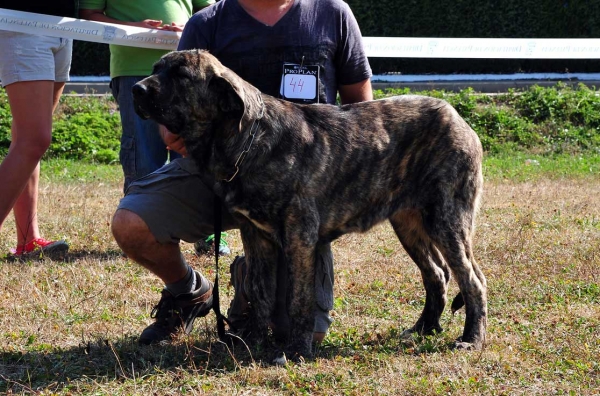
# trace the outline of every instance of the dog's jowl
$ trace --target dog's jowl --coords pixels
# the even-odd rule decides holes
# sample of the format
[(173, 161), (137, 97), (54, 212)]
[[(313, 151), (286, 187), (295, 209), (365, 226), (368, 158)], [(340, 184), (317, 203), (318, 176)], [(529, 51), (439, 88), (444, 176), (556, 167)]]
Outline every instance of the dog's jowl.
[(486, 281), (473, 256), (473, 238), (476, 214), (482, 192), (482, 147), (476, 134), (449, 104), (442, 100), (421, 96), (401, 96), (343, 106), (294, 104), (262, 94), (205, 51), (184, 51), (167, 54), (155, 65), (153, 74), (134, 87), (134, 97), (138, 114), (155, 120), (183, 137), (189, 154), (196, 160), (202, 170), (212, 174), (217, 181), (213, 189), (224, 198), (231, 211), (242, 219), (241, 234), (249, 268), (246, 289), (256, 316), (256, 333), (264, 337), (274, 311), (277, 285), (278, 257), (285, 263), (289, 275), (288, 312), (291, 324), (285, 348), (288, 357), (310, 357), (313, 324), (315, 253), (317, 242), (330, 241), (346, 233), (366, 231), (379, 222), (389, 220), (400, 242), (421, 271), (426, 291), (425, 307), (418, 321), (404, 333), (428, 334), (441, 329), (439, 320), (447, 301), (447, 287), (452, 274), (456, 278), (466, 310), (464, 332), (455, 345), (460, 348), (481, 348), (485, 339), (487, 311)]

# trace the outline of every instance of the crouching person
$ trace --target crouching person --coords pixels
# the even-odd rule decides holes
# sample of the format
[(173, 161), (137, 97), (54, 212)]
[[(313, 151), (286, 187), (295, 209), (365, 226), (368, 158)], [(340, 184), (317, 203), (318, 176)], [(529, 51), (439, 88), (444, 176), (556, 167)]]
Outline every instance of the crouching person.
[[(212, 307), (213, 284), (200, 273), (189, 266), (180, 250), (180, 240), (192, 242), (214, 228), (214, 195), (208, 186), (212, 185), (197, 169), (194, 161), (188, 158), (180, 158), (166, 165), (157, 171), (133, 182), (122, 199), (112, 221), (112, 232), (118, 244), (127, 256), (159, 277), (165, 285), (158, 303), (152, 311), (151, 315), (155, 321), (144, 330), (139, 339), (140, 344), (151, 344), (169, 340), (180, 331), (190, 334), (195, 318), (207, 315)], [(333, 258), (329, 244), (321, 246), (316, 265), (315, 340), (321, 342), (332, 320), (329, 313), (333, 306)], [(235, 295), (228, 312), (233, 328), (243, 334), (246, 329), (251, 313), (244, 290), (246, 264), (243, 256), (235, 259), (231, 266)], [(237, 222), (227, 210), (223, 207), (222, 224), (224, 231), (237, 228)]]
[[(207, 49), (225, 65), (265, 94), (304, 103), (335, 103), (338, 93), (343, 105), (372, 99), (371, 70), (363, 48), (360, 30), (348, 5), (341, 0), (275, 0), (268, 2), (257, 0), (222, 0), (195, 14), (185, 26), (178, 50)], [(166, 340), (179, 331), (190, 332), (195, 318), (206, 315), (212, 306), (212, 283), (188, 265), (182, 255), (179, 246), (180, 240), (193, 242), (213, 233), (213, 183), (208, 176), (201, 173), (191, 159), (181, 158), (130, 184), (113, 218), (112, 231), (120, 247), (132, 259), (159, 277), (165, 285), (161, 298), (152, 313), (155, 322), (141, 332), (140, 343), (147, 344)], [(330, 245), (321, 246), (317, 264), (315, 323), (315, 340), (322, 340), (332, 320), (329, 314), (333, 304), (333, 260)], [(318, 70), (318, 78), (312, 91), (299, 96), (287, 92), (282, 86), (284, 64)], [(232, 267), (236, 295), (229, 311), (230, 318), (240, 328), (251, 313), (242, 293), (243, 275), (244, 259), (237, 259)], [(168, 147), (185, 155), (185, 149), (180, 138), (163, 129), (163, 139)], [(236, 220), (223, 208), (222, 230), (237, 229)]]

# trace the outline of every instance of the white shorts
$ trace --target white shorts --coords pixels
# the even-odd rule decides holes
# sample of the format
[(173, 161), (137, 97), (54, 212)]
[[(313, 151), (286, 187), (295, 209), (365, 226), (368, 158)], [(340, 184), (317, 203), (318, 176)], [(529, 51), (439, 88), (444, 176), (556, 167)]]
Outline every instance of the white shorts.
[(47, 80), (58, 82), (65, 82), (69, 80), (69, 74), (72, 56), (72, 40), (63, 38), (34, 35), (23, 33), (0, 30), (0, 47), (2, 51), (0, 58), (0, 80), (3, 87), (16, 82)]

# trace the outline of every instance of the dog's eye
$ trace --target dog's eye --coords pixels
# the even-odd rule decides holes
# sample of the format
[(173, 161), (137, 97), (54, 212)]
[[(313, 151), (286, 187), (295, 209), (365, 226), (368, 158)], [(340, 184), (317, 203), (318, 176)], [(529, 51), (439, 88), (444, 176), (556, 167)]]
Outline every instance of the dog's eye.
[(177, 77), (188, 79), (193, 79), (193, 74), (188, 67), (181, 67), (177, 69), (175, 73)]
[(159, 73), (161, 69), (163, 69), (165, 65), (165, 62), (162, 58), (155, 62), (153, 66), (152, 74), (157, 74)]
[(165, 72), (165, 68), (157, 65), (156, 65), (153, 67), (152, 74), (156, 75), (163, 74)]

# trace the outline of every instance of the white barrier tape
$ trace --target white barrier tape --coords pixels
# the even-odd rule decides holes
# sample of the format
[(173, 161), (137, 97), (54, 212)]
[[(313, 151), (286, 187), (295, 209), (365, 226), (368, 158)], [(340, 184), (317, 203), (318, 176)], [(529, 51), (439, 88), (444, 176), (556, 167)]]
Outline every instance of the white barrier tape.
[(365, 48), (368, 57), (438, 58), (474, 58), (497, 59), (594, 59), (600, 58), (600, 39), (509, 39), (491, 38), (487, 39), (479, 38), (411, 38), (363, 37)]
[[(363, 37), (367, 57), (410, 58), (469, 58), (502, 59), (600, 59), (600, 39), (507, 39), (457, 38)], [(0, 30), (6, 30), (41, 35), (68, 38), (79, 40), (138, 47), (172, 50), (177, 49), (180, 33), (149, 29), (70, 18), (44, 15), (17, 11), (0, 8)]]
[(63, 17), (52, 16), (4, 9), (0, 8), (0, 30), (6, 30), (17, 32), (95, 42), (101, 43), (148, 48), (171, 50), (176, 49), (179, 41), (180, 33), (115, 24), (106, 23)]

